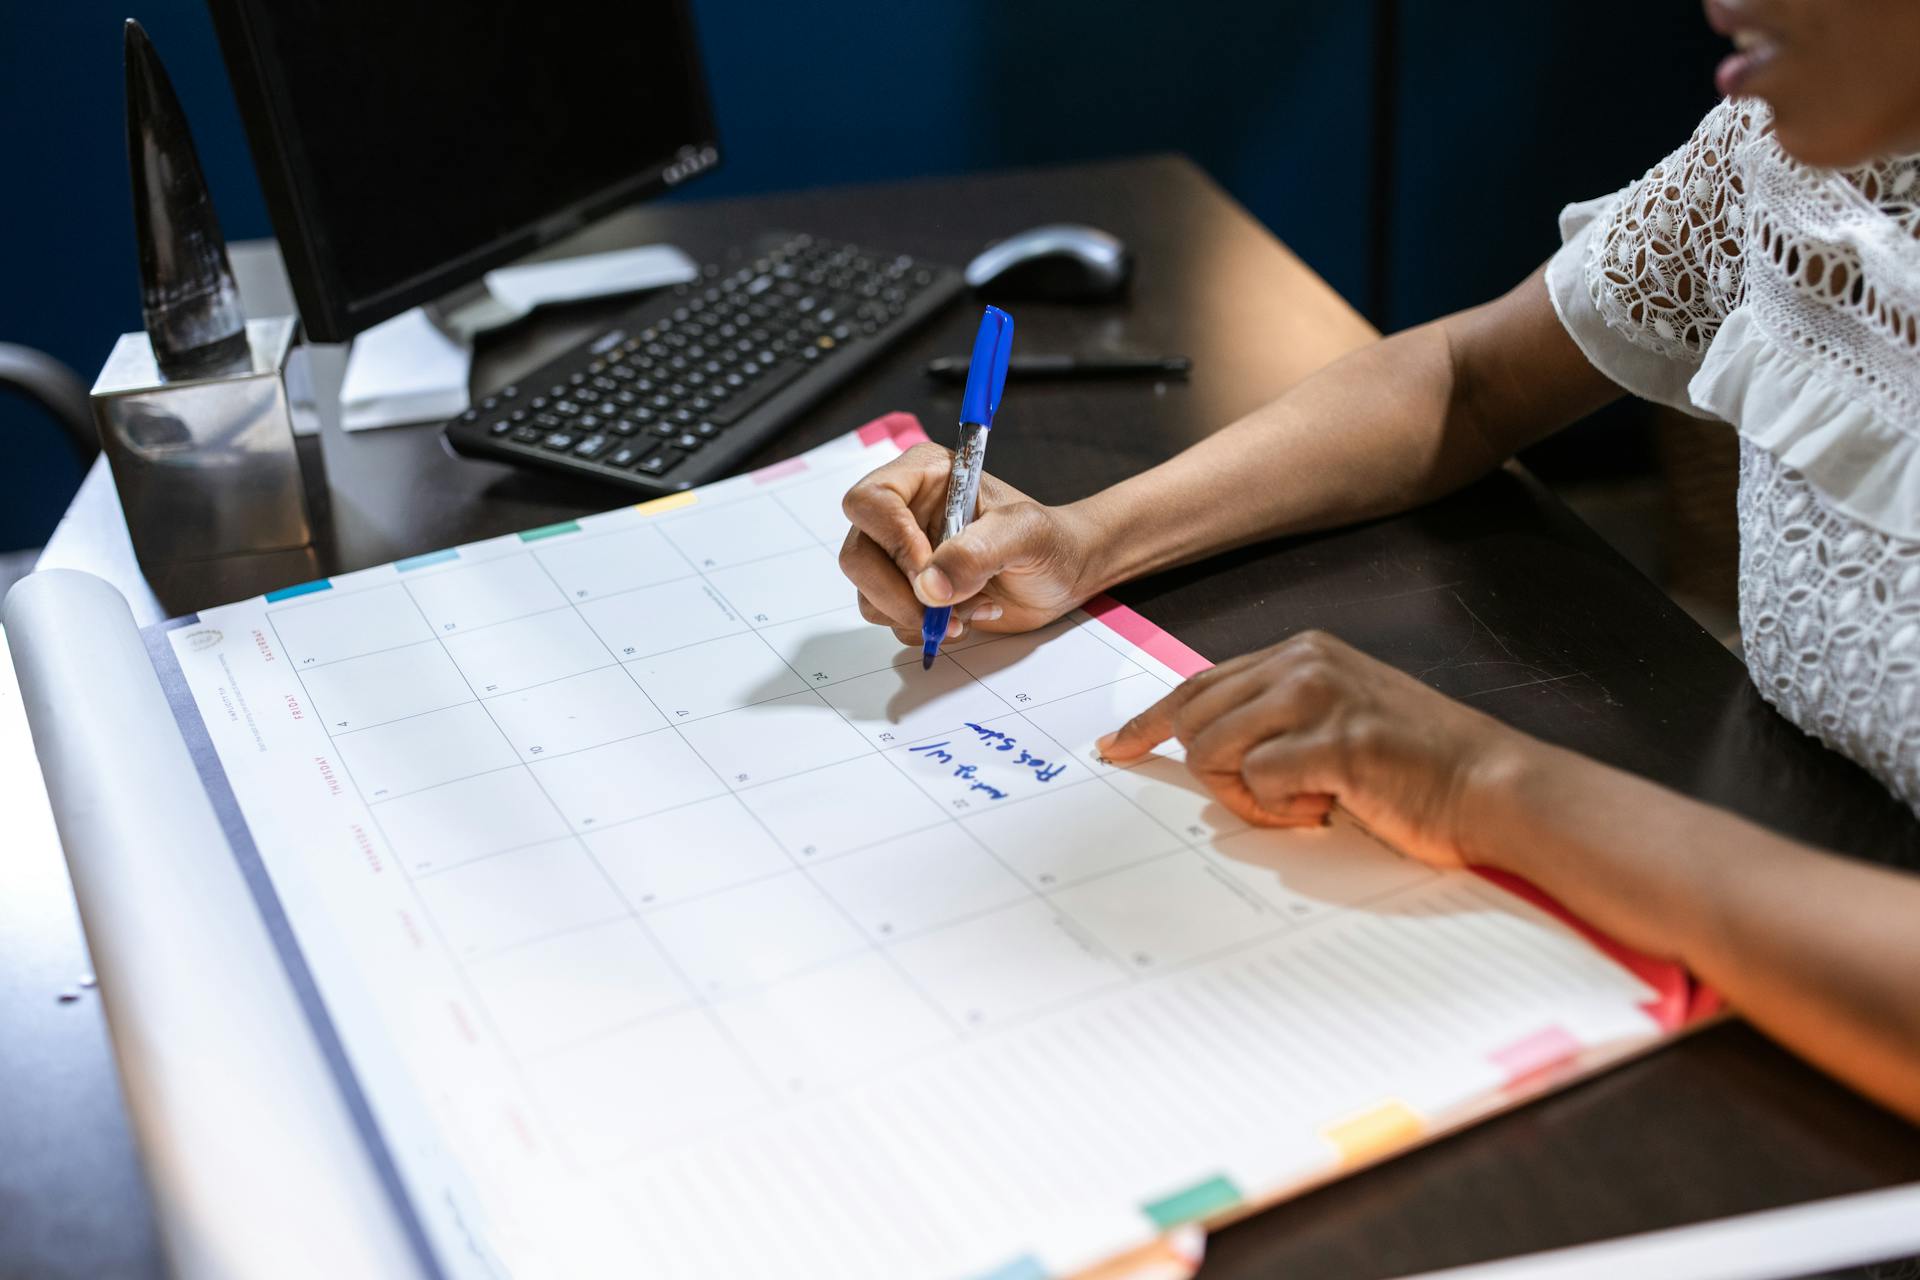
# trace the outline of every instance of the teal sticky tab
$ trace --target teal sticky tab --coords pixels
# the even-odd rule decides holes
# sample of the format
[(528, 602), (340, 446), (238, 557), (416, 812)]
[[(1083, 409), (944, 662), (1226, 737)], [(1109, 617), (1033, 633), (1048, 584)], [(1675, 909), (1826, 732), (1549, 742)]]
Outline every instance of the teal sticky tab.
[(989, 1272), (979, 1274), (973, 1280), (1049, 1280), (1049, 1274), (1039, 1260), (1031, 1255), (1025, 1255)]
[(396, 570), (403, 573), (456, 559), (460, 556), (458, 549), (444, 549), (437, 551), (423, 554), (396, 561), (395, 566)]
[(332, 585), (328, 579), (320, 579), (265, 593), (265, 602), (271, 603), (331, 589)]
[(1240, 1203), (1243, 1197), (1232, 1182), (1224, 1176), (1217, 1176), (1142, 1206), (1142, 1211), (1161, 1231), (1204, 1218)]
[(522, 532), (517, 535), (523, 542), (532, 542), (556, 536), (578, 532), (580, 527), (577, 521), (566, 521)]

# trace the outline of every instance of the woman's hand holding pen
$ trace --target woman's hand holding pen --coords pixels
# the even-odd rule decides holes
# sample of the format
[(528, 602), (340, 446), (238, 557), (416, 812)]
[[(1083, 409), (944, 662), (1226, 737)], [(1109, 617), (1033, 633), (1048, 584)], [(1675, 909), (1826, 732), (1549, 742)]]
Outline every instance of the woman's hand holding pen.
[(923, 442), (861, 480), (847, 493), (842, 506), (853, 526), (840, 554), (840, 566), (858, 590), (861, 613), (870, 621), (891, 628), (904, 644), (919, 646), (922, 615), (928, 606), (952, 605), (949, 638), (963, 634), (968, 627), (1011, 634), (1037, 628), (1071, 610), (1105, 585), (1087, 572), (1101, 542), (1092, 518), (1076, 506), (1046, 507), (988, 474), (982, 477), (975, 519), (961, 534), (933, 549), (927, 531), (940, 517), (952, 464), (950, 450)]

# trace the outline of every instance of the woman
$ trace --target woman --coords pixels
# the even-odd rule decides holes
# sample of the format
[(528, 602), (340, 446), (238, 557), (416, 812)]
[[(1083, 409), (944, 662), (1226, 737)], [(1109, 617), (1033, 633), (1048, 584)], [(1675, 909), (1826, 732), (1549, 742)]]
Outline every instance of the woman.
[[(1717, 72), (1723, 101), (1686, 144), (1625, 190), (1562, 213), (1563, 248), (1507, 296), (1358, 351), (1165, 464), (1081, 502), (1046, 508), (989, 479), (973, 526), (934, 551), (925, 534), (946, 487), (947, 452), (924, 444), (860, 482), (844, 503), (854, 526), (841, 557), (868, 617), (915, 645), (925, 605), (956, 604), (954, 630), (1019, 631), (1039, 626), (1114, 583), (1258, 540), (1397, 512), (1462, 486), (1526, 445), (1629, 391), (1730, 425), (1740, 433), (1741, 610), (1748, 665), (1759, 691), (1798, 726), (1855, 759), (1920, 812), (1920, 153), (1920, 4), (1912, 0), (1708, 0), (1708, 20), (1737, 46)], [(1490, 865), (1527, 877), (1624, 942), (1683, 962), (1775, 1038), (1907, 1116), (1920, 1121), (1920, 879), (1842, 859), (1517, 732), (1322, 634), (1307, 633), (1200, 674), (1101, 742), (1121, 762), (1177, 737), (1193, 770), (1227, 808), (1272, 826), (1318, 822), (1336, 801), (1411, 854), (1439, 866)]]

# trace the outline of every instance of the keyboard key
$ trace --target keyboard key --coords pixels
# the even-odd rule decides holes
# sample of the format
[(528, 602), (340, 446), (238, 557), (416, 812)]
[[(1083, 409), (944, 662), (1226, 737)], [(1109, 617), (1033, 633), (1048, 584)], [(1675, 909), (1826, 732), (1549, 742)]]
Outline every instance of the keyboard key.
[(580, 440), (574, 445), (572, 452), (574, 456), (590, 459), (597, 457), (606, 451), (611, 443), (605, 435), (595, 434)]
[(688, 430), (676, 436), (672, 442), (675, 447), (690, 452), (698, 449), (703, 442), (703, 438), (694, 432)]
[(635, 463), (641, 456), (639, 450), (631, 446), (623, 446), (608, 455), (605, 460), (610, 465), (623, 468), (628, 467)]
[(621, 418), (609, 423), (609, 429), (614, 433), (623, 437), (632, 436), (640, 430), (641, 425), (628, 418)]
[(669, 471), (680, 462), (685, 455), (672, 448), (662, 448), (642, 460), (635, 469), (647, 475), (662, 475)]
[(796, 360), (783, 362), (766, 371), (750, 386), (737, 392), (727, 403), (717, 407), (710, 416), (717, 423), (726, 426), (738, 421), (754, 408), (767, 400), (801, 375), (808, 366)]
[(540, 428), (530, 425), (525, 425), (515, 429), (511, 435), (511, 439), (517, 443), (530, 445), (539, 443), (545, 434)]
[(493, 422), (487, 427), (488, 435), (496, 437), (507, 435), (515, 426), (510, 420), (502, 418)]
[(557, 431), (546, 436), (542, 443), (544, 447), (557, 452), (566, 452), (572, 449), (578, 438), (571, 433), (564, 431)]

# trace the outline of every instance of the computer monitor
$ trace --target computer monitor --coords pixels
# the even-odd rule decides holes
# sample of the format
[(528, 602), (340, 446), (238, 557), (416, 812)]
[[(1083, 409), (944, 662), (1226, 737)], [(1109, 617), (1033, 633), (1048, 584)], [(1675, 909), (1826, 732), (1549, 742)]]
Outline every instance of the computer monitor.
[(720, 156), (687, 0), (469, 0), (411, 3), (388, 0), (208, 0), (257, 168), (307, 334), (316, 341), (342, 341), (394, 314), (472, 284), (484, 272), (564, 236), (624, 204), (658, 193), (716, 165)]

